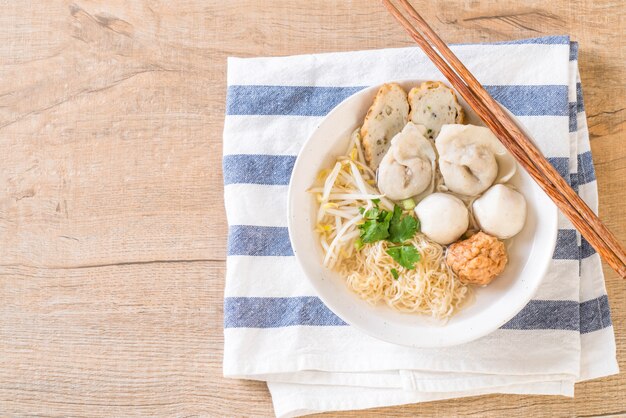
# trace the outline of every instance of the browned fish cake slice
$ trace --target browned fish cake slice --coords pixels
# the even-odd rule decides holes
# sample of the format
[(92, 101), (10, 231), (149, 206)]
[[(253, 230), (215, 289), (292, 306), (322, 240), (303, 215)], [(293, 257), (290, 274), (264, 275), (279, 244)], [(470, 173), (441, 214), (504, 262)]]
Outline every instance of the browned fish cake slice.
[(409, 105), (407, 99), (407, 94), (401, 86), (395, 83), (389, 83), (382, 86), (379, 90), (372, 105), (368, 111), (360, 131), (364, 150), (365, 157), (369, 166), (375, 171), (389, 148), (391, 140), (395, 135), (401, 131), (408, 121)]
[(425, 126), (427, 130), (427, 137), (431, 139), (436, 138), (443, 124), (461, 124), (464, 120), (464, 111), (458, 101), (454, 91), (441, 82), (435, 81), (428, 81), (410, 90), (408, 97), (411, 109), (409, 115), (409, 119), (416, 124), (420, 124)]

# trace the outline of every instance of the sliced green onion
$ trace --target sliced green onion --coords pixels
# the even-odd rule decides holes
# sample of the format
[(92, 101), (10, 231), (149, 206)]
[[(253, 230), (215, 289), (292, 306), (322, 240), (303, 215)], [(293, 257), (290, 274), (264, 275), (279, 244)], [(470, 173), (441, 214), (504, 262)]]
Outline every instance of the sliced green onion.
[(400, 202), (400, 206), (405, 210), (411, 210), (415, 208), (416, 207), (416, 203), (415, 202), (412, 198), (408, 198), (408, 199), (403, 200)]

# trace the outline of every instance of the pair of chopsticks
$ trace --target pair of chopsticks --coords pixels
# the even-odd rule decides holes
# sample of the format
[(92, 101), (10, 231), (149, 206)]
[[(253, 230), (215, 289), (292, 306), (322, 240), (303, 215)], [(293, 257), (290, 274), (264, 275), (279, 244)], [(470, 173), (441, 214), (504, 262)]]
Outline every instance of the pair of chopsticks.
[(393, 16), (406, 30), (419, 46), (508, 150), (568, 218), (590, 244), (601, 256), (622, 278), (626, 278), (626, 252), (616, 238), (585, 203), (566, 182), (535, 146), (530, 138), (523, 133), (514, 121), (489, 94), (412, 6), (407, 0), (397, 0), (407, 13), (407, 17), (389, 0), (382, 0), (383, 4)]

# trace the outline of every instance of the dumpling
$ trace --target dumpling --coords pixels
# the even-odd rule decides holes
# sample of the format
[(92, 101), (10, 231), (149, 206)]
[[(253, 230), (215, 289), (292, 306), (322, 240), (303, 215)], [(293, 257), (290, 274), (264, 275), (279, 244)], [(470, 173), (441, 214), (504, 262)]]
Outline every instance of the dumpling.
[(377, 169), (383, 157), (389, 148), (391, 139), (402, 130), (408, 120), (409, 105), (407, 99), (407, 94), (401, 86), (395, 83), (389, 83), (382, 86), (379, 90), (372, 105), (369, 109), (360, 132), (361, 134), (365, 157), (368, 164), (373, 170)]
[(510, 179), (515, 172), (516, 166), (513, 158), (490, 130), (485, 127), (470, 125), (444, 125), (435, 141), (439, 157), (439, 165), (446, 189), (465, 196), (474, 196), (483, 192), (495, 182), (500, 183), (505, 182)]
[(391, 141), (391, 145), (380, 164), (377, 175), (378, 189), (389, 198), (393, 200), (403, 200), (424, 193), (431, 193), (434, 187), (436, 153), (431, 143), (424, 135), (427, 130), (422, 126), (409, 122)]
[(441, 82), (435, 81), (428, 81), (410, 90), (408, 97), (411, 110), (409, 114), (409, 119), (415, 123), (424, 125), (427, 131), (426, 136), (431, 139), (435, 138), (444, 124), (464, 123), (464, 113), (462, 108), (458, 101), (454, 91)]
[(483, 231), (500, 239), (507, 239), (519, 233), (525, 224), (527, 207), (524, 196), (520, 193), (502, 184), (497, 184), (488, 189), (481, 197), (475, 200), (472, 207), (475, 220)]
[(455, 241), (463, 235), (467, 230), (469, 226), (469, 214), (467, 208), (461, 200), (451, 194), (443, 193), (433, 193), (425, 198), (416, 206), (415, 211), (420, 221), (421, 230), (427, 237), (436, 242), (443, 245), (449, 244)]

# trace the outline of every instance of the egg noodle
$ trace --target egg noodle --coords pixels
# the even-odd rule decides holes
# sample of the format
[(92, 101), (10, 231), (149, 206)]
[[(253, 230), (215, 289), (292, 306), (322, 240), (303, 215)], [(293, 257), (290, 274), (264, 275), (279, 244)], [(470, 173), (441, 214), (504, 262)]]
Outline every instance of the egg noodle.
[[(339, 156), (332, 169), (321, 170), (317, 180), (319, 184), (308, 190), (316, 195), (319, 206), (316, 218), (316, 228), (324, 254), (324, 265), (338, 272), (345, 280), (348, 287), (363, 299), (372, 304), (382, 302), (399, 311), (424, 314), (441, 319), (447, 319), (453, 315), (470, 294), (469, 287), (461, 283), (456, 275), (445, 262), (445, 247), (431, 241), (419, 232), (406, 243), (414, 246), (422, 256), (413, 269), (407, 269), (398, 264), (386, 251), (391, 246), (397, 245), (384, 240), (365, 245), (357, 249), (360, 232), (359, 226), (365, 222), (359, 208), (371, 209), (376, 201), (381, 209), (393, 211), (394, 204), (377, 190), (375, 173), (366, 165), (358, 130), (351, 135), (350, 143), (345, 155)], [(393, 277), (392, 270), (397, 272), (398, 278)]]

